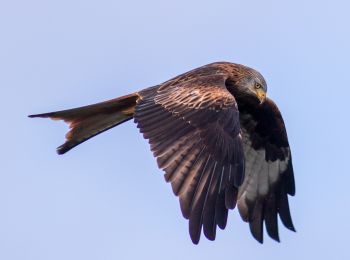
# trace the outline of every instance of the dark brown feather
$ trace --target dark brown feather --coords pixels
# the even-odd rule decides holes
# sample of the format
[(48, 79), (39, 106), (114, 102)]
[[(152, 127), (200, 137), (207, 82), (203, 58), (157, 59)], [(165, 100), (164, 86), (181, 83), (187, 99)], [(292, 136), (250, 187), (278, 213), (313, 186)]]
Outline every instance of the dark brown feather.
[(249, 223), (251, 232), (254, 238), (261, 243), (263, 243), (263, 220), (264, 208), (263, 203), (260, 202), (262, 201), (257, 200), (252, 207), (252, 212), (249, 216)]
[(183, 75), (156, 88), (140, 92), (141, 98), (136, 107), (134, 118), (144, 137), (148, 139), (159, 166), (165, 171), (165, 180), (171, 182), (174, 193), (179, 196), (181, 209), (185, 218), (189, 219), (190, 234), (194, 243), (198, 243), (202, 227), (204, 224), (204, 234), (211, 240), (215, 239), (216, 226), (225, 227), (227, 219), (227, 207), (234, 208), (237, 196), (237, 187), (242, 183), (244, 176), (244, 159), (242, 141), (240, 137), (239, 114), (234, 97), (228, 92), (225, 83), (227, 75), (223, 74), (208, 75), (209, 69), (196, 71), (196, 77), (189, 75)]
[(198, 244), (200, 237), (203, 219), (203, 212), (206, 201), (208, 198), (208, 193), (210, 185), (212, 181), (213, 177), (212, 171), (214, 166), (213, 160), (209, 156), (205, 162), (205, 166), (200, 174), (200, 179), (191, 203), (191, 211), (189, 219), (189, 230), (191, 238), (194, 244)]
[(240, 212), (242, 219), (249, 222), (251, 231), (253, 235), (259, 242), (263, 241), (262, 225), (265, 224), (268, 235), (275, 240), (279, 242), (278, 226), (277, 215), (279, 215), (284, 225), (289, 229), (294, 231), (294, 227), (291, 218), (288, 201), (288, 195), (295, 195), (295, 185), (293, 172), (291, 155), (284, 123), (281, 115), (275, 103), (268, 98), (263, 105), (253, 105), (239, 103), (240, 117), (240, 121), (243, 132), (243, 141), (246, 160), (246, 178), (239, 190), (239, 199), (238, 203)]
[(275, 197), (272, 193), (267, 200), (265, 204), (264, 216), (266, 229), (269, 236), (275, 240), (279, 242), (280, 241), (279, 237), (278, 226), (277, 209), (278, 205), (276, 205), (276, 199)]
[(225, 228), (227, 223), (228, 209), (225, 205), (225, 195), (224, 191), (220, 191), (217, 197), (216, 207), (216, 211), (215, 220), (218, 226), (222, 229), (224, 229)]
[(213, 169), (211, 173), (211, 181), (207, 193), (207, 198), (204, 206), (203, 213), (203, 231), (205, 236), (210, 240), (215, 240), (216, 234), (216, 230), (217, 222), (216, 224), (217, 207), (216, 207), (218, 195), (219, 193), (220, 183), (222, 179), (223, 169), (222, 165), (219, 163), (215, 163)]

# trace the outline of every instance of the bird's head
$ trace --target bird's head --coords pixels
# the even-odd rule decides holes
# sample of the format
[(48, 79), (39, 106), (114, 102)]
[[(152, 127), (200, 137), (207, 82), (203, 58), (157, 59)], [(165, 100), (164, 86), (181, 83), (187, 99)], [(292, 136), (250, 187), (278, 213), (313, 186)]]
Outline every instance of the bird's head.
[(260, 104), (264, 103), (266, 99), (267, 85), (265, 80), (263, 76), (257, 71), (251, 68), (241, 65), (237, 65), (239, 69), (236, 72), (233, 76), (232, 79), (233, 86), (231, 88), (234, 95), (237, 100), (244, 99), (245, 101), (256, 102)]

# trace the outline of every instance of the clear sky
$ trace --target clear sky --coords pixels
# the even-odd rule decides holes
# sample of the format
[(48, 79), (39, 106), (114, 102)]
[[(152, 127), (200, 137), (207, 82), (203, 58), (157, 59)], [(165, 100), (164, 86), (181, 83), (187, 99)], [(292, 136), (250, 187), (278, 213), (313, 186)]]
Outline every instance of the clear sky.
[[(0, 86), (1, 90), (0, 209), (0, 259), (7, 260), (145, 259), (350, 259), (349, 244), (350, 220), (349, 186), (350, 182), (349, 157), (349, 86), (350, 34), (349, 1), (280, 1), (276, 0), (254, 1), (155, 1), (106, 1), (67, 1), (23, 1), (0, 1)], [(227, 230), (218, 232), (216, 242), (210, 242), (202, 237), (199, 246), (192, 245), (188, 233), (188, 224), (181, 214), (178, 201), (158, 169), (147, 144), (131, 121), (107, 132), (85, 143), (63, 156), (58, 156), (54, 149), (63, 142), (67, 127), (61, 122), (26, 118), (28, 114), (64, 109), (98, 102), (154, 85), (195, 67), (222, 60), (245, 64), (259, 70), (267, 79), (269, 96), (275, 100), (283, 113), (292, 150), (297, 188), (296, 196), (289, 200), (297, 233), (290, 232), (280, 225), (281, 244), (266, 237), (262, 246), (252, 238), (247, 224), (241, 221), (237, 211), (230, 212)]]

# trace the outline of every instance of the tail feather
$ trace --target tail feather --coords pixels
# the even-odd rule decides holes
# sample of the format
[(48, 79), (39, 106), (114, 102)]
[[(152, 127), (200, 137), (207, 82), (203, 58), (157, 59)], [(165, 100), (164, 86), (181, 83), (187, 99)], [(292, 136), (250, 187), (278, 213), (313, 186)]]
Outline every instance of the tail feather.
[(133, 118), (134, 110), (139, 96), (136, 92), (129, 95), (103, 102), (87, 106), (55, 112), (32, 115), (28, 117), (34, 118), (38, 117), (45, 118), (50, 118), (54, 120), (63, 120), (69, 124), (70, 130), (66, 135), (66, 142), (57, 148), (57, 154), (63, 154), (83, 142), (107, 130)]

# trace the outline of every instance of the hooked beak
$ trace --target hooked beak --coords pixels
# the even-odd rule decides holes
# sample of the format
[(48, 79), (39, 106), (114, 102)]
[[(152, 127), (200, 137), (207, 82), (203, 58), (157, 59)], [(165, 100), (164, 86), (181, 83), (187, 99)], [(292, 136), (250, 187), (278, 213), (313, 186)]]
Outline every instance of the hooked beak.
[(256, 95), (260, 102), (260, 104), (263, 104), (266, 100), (266, 94), (264, 90), (260, 88), (261, 89), (257, 89), (256, 91)]

